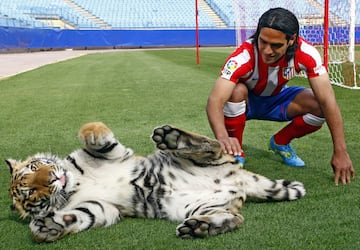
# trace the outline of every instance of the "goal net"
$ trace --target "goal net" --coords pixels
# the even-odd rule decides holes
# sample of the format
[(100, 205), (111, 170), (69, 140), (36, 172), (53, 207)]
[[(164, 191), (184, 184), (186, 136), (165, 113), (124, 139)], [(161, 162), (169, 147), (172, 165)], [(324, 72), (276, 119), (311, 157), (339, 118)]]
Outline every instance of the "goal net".
[[(359, 66), (355, 63), (360, 61), (355, 52), (355, 20), (356, 14), (355, 7), (355, 0), (329, 1), (331, 0), (295, 0), (297, 1), (281, 0), (255, 1), (251, 0), (234, 0), (235, 10), (235, 18), (237, 46), (249, 38), (256, 30), (258, 20), (262, 14), (270, 8), (279, 7), (285, 8), (293, 12), (298, 18), (300, 25), (300, 35), (318, 48), (328, 69), (332, 84), (334, 84), (349, 88), (359, 88)], [(299, 76), (306, 76), (303, 72)]]

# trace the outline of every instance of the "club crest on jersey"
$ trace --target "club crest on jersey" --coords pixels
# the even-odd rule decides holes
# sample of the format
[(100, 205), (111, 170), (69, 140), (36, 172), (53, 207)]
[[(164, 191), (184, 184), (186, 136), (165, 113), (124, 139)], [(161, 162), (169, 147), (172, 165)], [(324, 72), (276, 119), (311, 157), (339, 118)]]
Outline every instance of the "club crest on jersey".
[(283, 78), (288, 80), (292, 79), (295, 75), (295, 71), (294, 67), (287, 67), (283, 68)]

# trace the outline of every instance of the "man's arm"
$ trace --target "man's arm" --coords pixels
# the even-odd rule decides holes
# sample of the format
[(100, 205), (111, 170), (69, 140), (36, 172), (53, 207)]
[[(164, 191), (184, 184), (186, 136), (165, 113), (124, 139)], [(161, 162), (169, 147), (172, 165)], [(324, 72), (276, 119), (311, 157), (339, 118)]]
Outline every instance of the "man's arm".
[(314, 78), (310, 78), (309, 81), (314, 94), (318, 102), (324, 115), (331, 134), (332, 139), (333, 143), (333, 155), (331, 160), (331, 164), (334, 172), (334, 181), (337, 186), (340, 178), (342, 184), (350, 183), (351, 177), (355, 177), (355, 172), (353, 167), (352, 162), (347, 151), (344, 132), (343, 122), (340, 110), (336, 101), (335, 95), (329, 80), (328, 74), (326, 73)]
[(216, 81), (214, 86), (209, 96), (206, 109), (210, 125), (216, 138), (220, 143), (223, 151), (230, 154), (239, 155), (241, 154), (241, 147), (237, 139), (229, 136), (225, 127), (223, 109), (224, 105), (229, 99), (235, 87), (234, 83), (228, 80), (219, 77)]

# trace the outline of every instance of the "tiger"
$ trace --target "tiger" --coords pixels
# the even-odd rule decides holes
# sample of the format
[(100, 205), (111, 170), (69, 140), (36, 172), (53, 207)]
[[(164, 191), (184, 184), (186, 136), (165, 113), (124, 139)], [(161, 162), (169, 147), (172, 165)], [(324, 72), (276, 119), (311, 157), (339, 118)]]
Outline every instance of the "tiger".
[(164, 219), (180, 223), (176, 228), (176, 236), (185, 239), (209, 237), (235, 230), (243, 223), (244, 219), (240, 212), (241, 208), (248, 197), (253, 197), (257, 200), (280, 201), (292, 201), (303, 197), (306, 192), (302, 182), (281, 179), (273, 180), (245, 169), (232, 155), (224, 153), (219, 142), (215, 139), (169, 125), (157, 126), (150, 137), (158, 149), (146, 156), (135, 154), (133, 150), (123, 145), (103, 122), (97, 121), (84, 124), (77, 134), (84, 146), (74, 151), (64, 158), (52, 153), (36, 153), (23, 161), (11, 159), (5, 160), (11, 176), (9, 192), (14, 210), (18, 212), (20, 218), (28, 218), (32, 237), (37, 242), (53, 242), (67, 235), (98, 227), (107, 227), (119, 222), (126, 217)]

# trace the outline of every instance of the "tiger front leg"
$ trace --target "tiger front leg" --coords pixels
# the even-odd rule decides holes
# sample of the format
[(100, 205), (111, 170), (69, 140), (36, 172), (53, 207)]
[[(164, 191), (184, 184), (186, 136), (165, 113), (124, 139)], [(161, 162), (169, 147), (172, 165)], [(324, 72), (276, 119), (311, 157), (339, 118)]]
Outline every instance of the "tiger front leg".
[(195, 163), (204, 164), (218, 164), (217, 160), (235, 162), (232, 156), (222, 154), (221, 146), (217, 140), (211, 139), (205, 136), (200, 135), (176, 128), (169, 125), (164, 125), (164, 126), (155, 128), (153, 132), (152, 139), (155, 143), (158, 149), (170, 151), (175, 152), (180, 156), (184, 158), (193, 160)]
[(123, 146), (115, 137), (113, 133), (104, 123), (100, 122), (92, 122), (83, 125), (80, 129), (78, 134), (79, 138), (84, 144), (87, 151), (91, 152), (93, 155), (102, 157), (106, 159), (113, 159), (117, 158), (126, 157), (133, 154), (132, 150)]
[(104, 123), (100, 122), (93, 122), (85, 124), (80, 128), (78, 135), (80, 140), (83, 142), (87, 149), (97, 151), (106, 151), (106, 148), (110, 147), (116, 140), (113, 133), (112, 132)]
[(32, 219), (30, 223), (30, 227), (33, 238), (38, 242), (52, 242), (60, 239), (69, 234), (73, 234), (96, 227), (103, 227), (111, 225), (119, 221), (120, 217), (119, 212), (114, 206), (107, 204), (102, 204), (95, 202), (85, 202), (81, 206), (71, 210), (65, 211), (60, 210), (60, 211), (51, 212), (44, 216), (38, 216)]
[(55, 213), (50, 213), (43, 217), (37, 217), (30, 221), (30, 228), (33, 238), (38, 242), (52, 242), (62, 238), (66, 235), (70, 233), (76, 233), (80, 230), (72, 230), (74, 231), (67, 230), (67, 226), (73, 224), (75, 220), (75, 215), (71, 214), (67, 215), (62, 218), (56, 218)]

